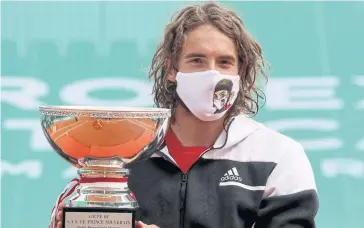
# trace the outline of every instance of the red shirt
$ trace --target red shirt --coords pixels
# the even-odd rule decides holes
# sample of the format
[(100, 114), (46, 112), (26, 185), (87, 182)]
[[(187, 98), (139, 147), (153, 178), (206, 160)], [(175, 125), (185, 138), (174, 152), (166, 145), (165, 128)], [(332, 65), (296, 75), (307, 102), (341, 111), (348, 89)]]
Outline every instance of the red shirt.
[(186, 173), (199, 158), (202, 154), (205, 151), (210, 147), (186, 147), (181, 144), (177, 137), (171, 129), (170, 127), (165, 137), (165, 142), (169, 152), (172, 157), (175, 161), (182, 172)]

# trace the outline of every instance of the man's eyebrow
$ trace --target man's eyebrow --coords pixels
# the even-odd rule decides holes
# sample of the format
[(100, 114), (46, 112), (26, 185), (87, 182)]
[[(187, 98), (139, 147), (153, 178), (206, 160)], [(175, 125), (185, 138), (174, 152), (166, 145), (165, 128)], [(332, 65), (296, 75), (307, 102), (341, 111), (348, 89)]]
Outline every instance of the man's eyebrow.
[(218, 57), (221, 59), (225, 59), (235, 61), (236, 59), (234, 56), (230, 55), (222, 55)]
[(184, 56), (186, 58), (201, 57), (206, 57), (206, 55), (202, 53), (189, 53)]
[[(185, 55), (184, 58), (194, 58), (198, 57), (205, 58), (206, 56), (205, 54), (201, 53), (189, 53)], [(236, 61), (236, 58), (232, 55), (222, 55), (218, 56), (218, 58), (223, 59), (234, 61)]]

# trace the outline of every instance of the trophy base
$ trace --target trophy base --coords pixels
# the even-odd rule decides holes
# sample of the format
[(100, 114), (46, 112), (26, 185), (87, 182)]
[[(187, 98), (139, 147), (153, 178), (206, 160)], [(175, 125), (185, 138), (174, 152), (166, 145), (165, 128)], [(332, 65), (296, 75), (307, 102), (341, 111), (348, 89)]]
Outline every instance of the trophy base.
[(63, 228), (135, 228), (135, 213), (138, 207), (138, 204), (133, 193), (129, 190), (127, 183), (127, 175), (130, 173), (128, 169), (117, 167), (87, 167), (78, 169), (80, 177), (79, 183), (65, 195), (67, 195), (62, 201), (65, 203), (63, 221)]
[(63, 210), (64, 214), (62, 224), (62, 228), (135, 228), (135, 209), (115, 208), (89, 207), (65, 207)]

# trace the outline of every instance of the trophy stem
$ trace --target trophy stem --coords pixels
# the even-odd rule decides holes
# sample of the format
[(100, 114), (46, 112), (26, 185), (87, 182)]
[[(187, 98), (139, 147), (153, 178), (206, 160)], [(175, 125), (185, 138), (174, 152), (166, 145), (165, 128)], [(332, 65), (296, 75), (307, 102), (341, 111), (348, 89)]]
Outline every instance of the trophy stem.
[(94, 166), (96, 167), (90, 166), (92, 167), (86, 167), (80, 168), (78, 169), (78, 173), (81, 179), (84, 178), (127, 178), (127, 177), (130, 173), (129, 169), (124, 168), (120, 167), (110, 167)]
[(108, 167), (84, 167), (77, 170), (80, 177), (79, 185), (76, 188), (74, 192), (70, 195), (66, 201), (66, 205), (69, 207), (94, 207), (128, 209), (132, 210), (138, 208), (138, 204), (133, 194), (128, 187), (127, 182), (128, 180), (129, 170), (124, 168)]

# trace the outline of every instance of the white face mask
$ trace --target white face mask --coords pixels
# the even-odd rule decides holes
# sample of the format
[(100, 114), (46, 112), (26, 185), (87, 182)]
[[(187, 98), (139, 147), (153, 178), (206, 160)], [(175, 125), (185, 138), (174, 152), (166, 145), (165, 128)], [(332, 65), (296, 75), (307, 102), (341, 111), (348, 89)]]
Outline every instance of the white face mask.
[(220, 74), (218, 71), (211, 70), (207, 71), (190, 73), (184, 73), (178, 72), (176, 76), (177, 86), (176, 90), (178, 95), (190, 111), (199, 119), (205, 121), (212, 121), (221, 118), (229, 109), (233, 104), (239, 91), (239, 86), (240, 78), (238, 75), (234, 76)]

